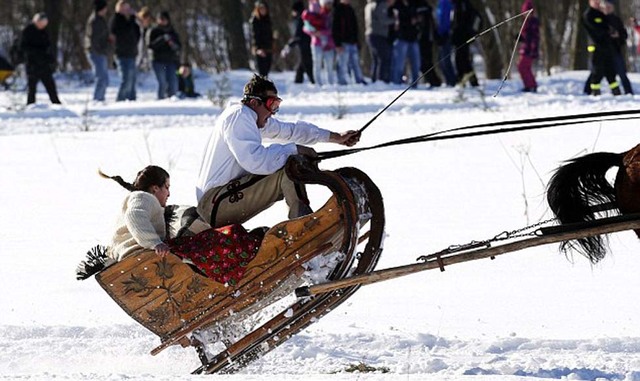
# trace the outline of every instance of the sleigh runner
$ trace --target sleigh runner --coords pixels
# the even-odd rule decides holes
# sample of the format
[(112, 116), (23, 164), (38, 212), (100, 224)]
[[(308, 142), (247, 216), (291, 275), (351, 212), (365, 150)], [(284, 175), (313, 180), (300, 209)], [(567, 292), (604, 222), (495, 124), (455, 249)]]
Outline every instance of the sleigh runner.
[[(353, 168), (344, 168), (330, 172), (318, 170), (315, 164), (302, 158), (293, 158), (287, 164), (288, 174), (298, 181), (326, 186), (334, 193), (321, 209), (310, 215), (277, 224), (267, 231), (256, 255), (246, 266), (243, 277), (239, 281), (223, 284), (203, 275), (174, 255), (161, 258), (151, 251), (129, 258), (108, 267), (96, 275), (97, 281), (125, 312), (161, 339), (161, 344), (150, 352), (154, 355), (172, 345), (195, 346), (203, 365), (193, 373), (232, 372), (273, 349), (301, 330), (322, 317), (353, 295), (359, 286), (345, 288), (316, 297), (296, 300), (292, 292), (298, 287), (312, 284), (311, 279), (318, 278), (318, 274), (309, 274), (309, 261), (334, 261), (320, 272), (321, 281), (331, 281), (373, 271), (381, 253), (384, 228), (384, 210), (381, 195), (374, 183), (362, 172)], [(228, 332), (257, 314), (268, 314), (267, 318), (262, 317), (258, 327), (247, 332)], [(225, 347), (216, 355), (211, 354), (210, 347), (220, 346), (221, 341)], [(283, 306), (270, 306), (286, 299), (289, 294), (292, 300)]]

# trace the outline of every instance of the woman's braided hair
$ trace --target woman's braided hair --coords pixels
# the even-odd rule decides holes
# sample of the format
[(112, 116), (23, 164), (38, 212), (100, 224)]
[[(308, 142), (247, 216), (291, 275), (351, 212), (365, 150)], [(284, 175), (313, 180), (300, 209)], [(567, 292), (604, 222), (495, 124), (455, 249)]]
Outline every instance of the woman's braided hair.
[(113, 180), (129, 191), (144, 191), (148, 192), (151, 187), (155, 185), (160, 187), (164, 186), (168, 178), (170, 177), (167, 171), (160, 167), (152, 165), (150, 165), (139, 171), (134, 182), (133, 183), (129, 183), (123, 180), (122, 176), (109, 176), (105, 174), (100, 170), (97, 171), (101, 177)]

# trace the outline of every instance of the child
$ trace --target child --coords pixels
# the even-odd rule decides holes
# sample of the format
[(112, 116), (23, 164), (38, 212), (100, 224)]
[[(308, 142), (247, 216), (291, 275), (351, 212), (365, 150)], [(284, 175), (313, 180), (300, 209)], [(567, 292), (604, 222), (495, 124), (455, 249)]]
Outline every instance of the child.
[(190, 64), (186, 63), (180, 64), (180, 66), (176, 74), (178, 79), (178, 96), (181, 100), (186, 97), (190, 98), (194, 98), (201, 97), (199, 93), (195, 92), (195, 87), (192, 75), (191, 68)]

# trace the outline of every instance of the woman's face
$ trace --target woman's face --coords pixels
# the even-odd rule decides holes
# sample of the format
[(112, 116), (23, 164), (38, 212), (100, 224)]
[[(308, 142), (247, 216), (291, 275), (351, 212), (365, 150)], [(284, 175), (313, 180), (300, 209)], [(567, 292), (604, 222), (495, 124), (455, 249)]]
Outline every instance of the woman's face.
[(260, 5), (258, 9), (259, 13), (262, 17), (267, 16), (268, 12), (268, 10), (266, 6), (264, 5)]
[(162, 207), (165, 207), (168, 199), (170, 195), (170, 180), (168, 177), (164, 185), (160, 187), (155, 185), (151, 187), (151, 193), (157, 198), (159, 202)]

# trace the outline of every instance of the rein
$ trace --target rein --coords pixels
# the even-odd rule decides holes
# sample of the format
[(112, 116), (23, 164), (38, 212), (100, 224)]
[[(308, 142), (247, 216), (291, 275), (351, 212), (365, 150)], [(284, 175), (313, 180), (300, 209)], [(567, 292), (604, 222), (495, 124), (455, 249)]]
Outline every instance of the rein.
[[(537, 129), (541, 129), (564, 126), (570, 124), (581, 124), (606, 121), (640, 119), (640, 110), (620, 110), (616, 111), (612, 111), (582, 114), (505, 121), (488, 123), (455, 128), (409, 138), (392, 141), (368, 147), (323, 152), (319, 153), (316, 159), (318, 161), (340, 157), (364, 151), (399, 145), (430, 141), (445, 140), (461, 138), (514, 132)], [(439, 135), (460, 131), (491, 128), (493, 129), (452, 134), (443, 136)], [(496, 128), (494, 127), (515, 126), (506, 128)]]

